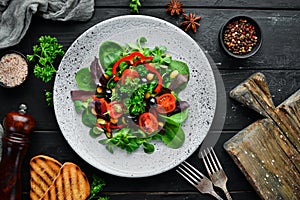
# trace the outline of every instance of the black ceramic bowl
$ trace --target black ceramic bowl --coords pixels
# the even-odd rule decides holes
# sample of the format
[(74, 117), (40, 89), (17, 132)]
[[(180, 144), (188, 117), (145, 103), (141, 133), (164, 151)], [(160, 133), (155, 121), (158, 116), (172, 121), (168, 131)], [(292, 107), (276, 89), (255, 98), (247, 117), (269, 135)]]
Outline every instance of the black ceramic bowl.
[(5, 52), (0, 55), (0, 84), (2, 87), (9, 88), (13, 88), (20, 85), (27, 79), (28, 73), (28, 61), (25, 56), (21, 53), (17, 51), (11, 50)]
[(225, 52), (229, 55), (235, 58), (247, 58), (254, 55), (260, 48), (262, 43), (262, 35), (261, 30), (259, 26), (256, 21), (249, 17), (245, 16), (235, 16), (227, 21), (222, 27), (220, 31), (219, 36), (220, 43)]

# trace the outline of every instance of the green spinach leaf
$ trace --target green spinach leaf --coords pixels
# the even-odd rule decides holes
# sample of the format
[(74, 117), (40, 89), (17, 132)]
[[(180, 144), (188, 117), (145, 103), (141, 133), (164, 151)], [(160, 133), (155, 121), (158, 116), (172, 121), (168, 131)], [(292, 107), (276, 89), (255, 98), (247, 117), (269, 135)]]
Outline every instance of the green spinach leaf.
[(185, 74), (189, 75), (189, 69), (186, 63), (183, 62), (178, 60), (172, 60), (169, 65), (170, 65), (171, 69), (176, 70), (178, 70), (179, 73), (185, 75), (187, 75)]
[(101, 65), (105, 71), (107, 68), (112, 67), (113, 63), (114, 63), (119, 59), (121, 55), (124, 50), (122, 46), (115, 42), (111, 41), (105, 41), (100, 45), (99, 52), (99, 57)]
[(183, 110), (183, 111), (170, 116), (162, 115), (159, 116), (165, 119), (167, 123), (175, 125), (182, 124), (188, 117), (188, 109), (187, 109)]
[(165, 134), (162, 134), (162, 140), (167, 146), (171, 148), (176, 149), (182, 146), (185, 140), (185, 136), (184, 132), (181, 127), (180, 124), (175, 125), (175, 124), (166, 123), (164, 127), (165, 129)]
[(77, 84), (79, 89), (87, 91), (94, 91), (96, 90), (96, 86), (91, 76), (89, 68), (82, 68), (76, 73), (75, 78)]
[(89, 106), (88, 108), (83, 111), (82, 116), (82, 123), (87, 126), (91, 128), (93, 128), (95, 126), (96, 122), (97, 119), (95, 115), (92, 114), (91, 109)]

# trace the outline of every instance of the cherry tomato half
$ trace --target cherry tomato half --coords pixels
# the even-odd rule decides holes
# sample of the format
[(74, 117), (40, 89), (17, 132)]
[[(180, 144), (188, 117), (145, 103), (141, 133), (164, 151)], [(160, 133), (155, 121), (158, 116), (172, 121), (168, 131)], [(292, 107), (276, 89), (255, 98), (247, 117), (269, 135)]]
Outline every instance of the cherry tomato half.
[(139, 125), (142, 130), (147, 133), (151, 133), (157, 130), (158, 128), (158, 123), (157, 119), (152, 113), (146, 112), (142, 114), (139, 117)]
[(158, 97), (157, 96), (156, 102), (157, 100), (157, 107), (156, 109), (158, 112), (163, 114), (172, 112), (176, 107), (176, 101), (175, 97), (171, 94), (169, 93), (167, 93), (162, 95)]
[(121, 83), (124, 84), (125, 84), (127, 78), (130, 78), (132, 80), (136, 78), (139, 78), (139, 73), (135, 70), (129, 69), (125, 69), (122, 74), (121, 79)]
[(110, 117), (114, 118), (114, 119), (118, 118), (123, 115), (124, 111), (124, 109), (125, 109), (123, 104), (119, 102), (115, 101), (111, 102), (110, 102), (107, 107), (109, 107), (106, 109), (108, 109)]

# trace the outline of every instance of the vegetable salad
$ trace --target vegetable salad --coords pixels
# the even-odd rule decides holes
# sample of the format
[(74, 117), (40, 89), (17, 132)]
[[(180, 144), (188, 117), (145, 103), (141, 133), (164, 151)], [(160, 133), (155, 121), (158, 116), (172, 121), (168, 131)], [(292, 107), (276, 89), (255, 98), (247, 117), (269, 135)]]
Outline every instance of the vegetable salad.
[[(95, 57), (90, 66), (79, 70), (76, 74), (75, 79), (78, 86), (79, 90), (71, 91), (71, 96), (75, 106), (76, 111), (82, 113), (82, 120), (83, 124), (91, 128), (90, 133), (91, 137), (99, 138), (99, 143), (103, 144), (111, 152), (117, 147), (132, 152), (141, 147), (143, 148), (145, 153), (151, 153), (155, 151), (155, 147), (152, 141), (160, 141), (171, 148), (179, 148), (184, 143), (185, 135), (180, 125), (188, 118), (188, 110), (189, 104), (178, 97), (179, 92), (185, 88), (189, 79), (189, 69), (186, 63), (174, 59), (168, 54), (165, 46), (157, 46), (152, 49), (145, 46), (146, 38), (141, 37), (134, 43), (128, 43), (124, 46), (113, 41), (106, 41), (101, 44), (99, 50), (99, 59)], [(100, 135), (106, 135), (102, 138)]]

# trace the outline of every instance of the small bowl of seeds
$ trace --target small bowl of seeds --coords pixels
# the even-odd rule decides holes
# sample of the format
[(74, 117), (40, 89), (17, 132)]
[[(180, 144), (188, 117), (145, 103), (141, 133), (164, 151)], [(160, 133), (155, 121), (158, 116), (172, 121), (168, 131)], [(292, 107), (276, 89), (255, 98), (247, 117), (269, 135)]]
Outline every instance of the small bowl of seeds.
[(21, 53), (17, 51), (9, 51), (7, 52), (6, 52), (0, 56), (0, 85), (6, 88), (13, 88), (20, 85), (26, 80), (28, 73), (28, 62), (25, 56)]
[(262, 36), (260, 28), (256, 21), (249, 17), (245, 16), (235, 16), (226, 22), (221, 28), (219, 37), (221, 45), (227, 54), (235, 58), (247, 58), (254, 55), (258, 51), (261, 46), (262, 42)]

